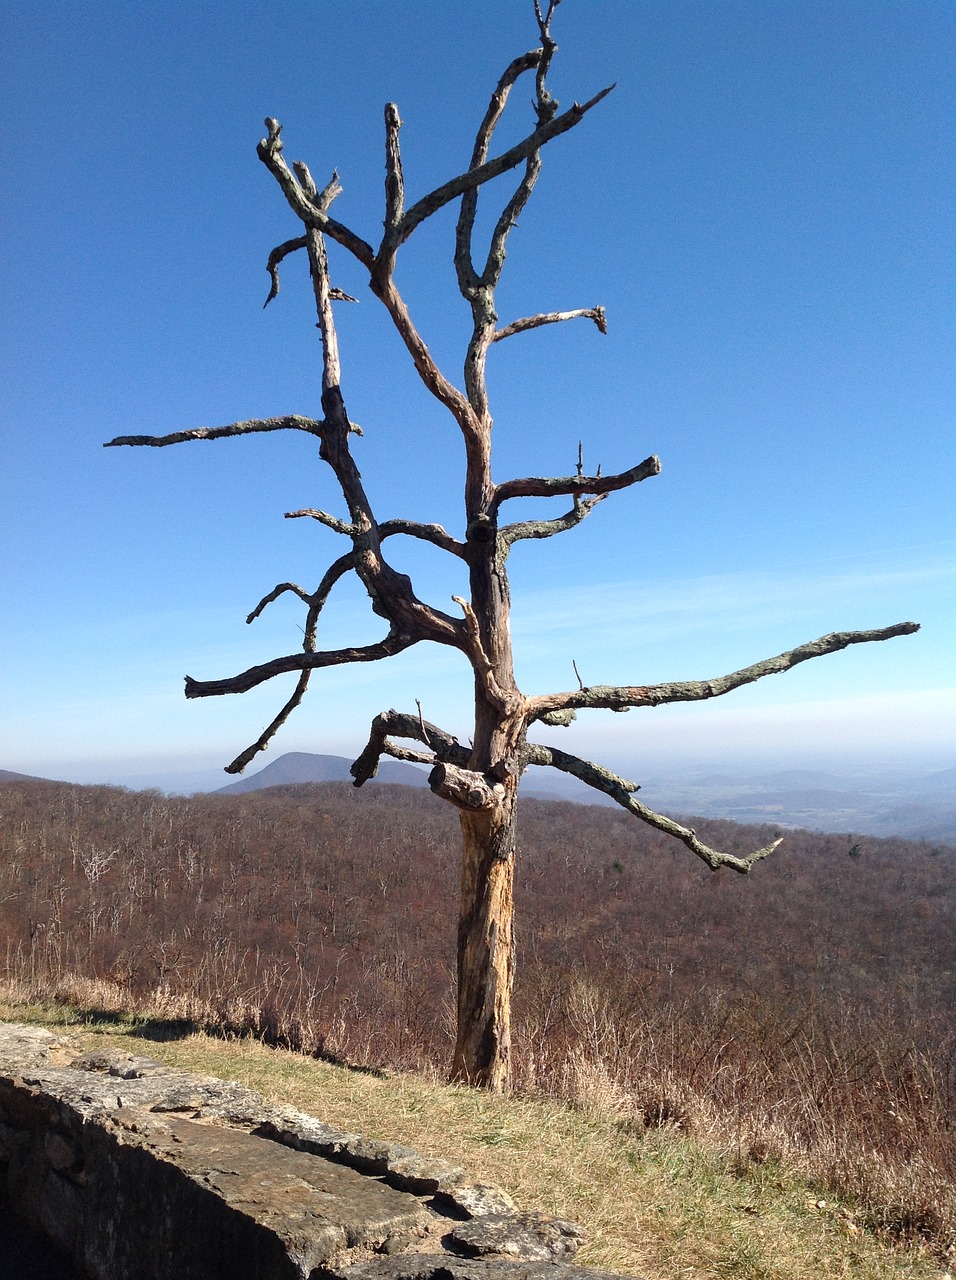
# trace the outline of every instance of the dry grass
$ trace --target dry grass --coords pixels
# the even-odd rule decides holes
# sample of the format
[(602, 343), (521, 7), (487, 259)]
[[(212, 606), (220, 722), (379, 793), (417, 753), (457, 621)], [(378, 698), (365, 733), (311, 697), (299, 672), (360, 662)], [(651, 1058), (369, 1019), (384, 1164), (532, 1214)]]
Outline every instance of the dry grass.
[[(917, 1244), (896, 1248), (870, 1231), (852, 1204), (838, 1202), (808, 1183), (797, 1169), (757, 1148), (734, 1153), (707, 1139), (707, 1126), (698, 1122), (692, 1134), (675, 1123), (654, 1123), (606, 1077), (583, 1062), (576, 1064), (578, 1105), (531, 1098), (502, 1098), (409, 1075), (376, 1076), (268, 1047), (251, 1038), (223, 1039), (190, 1032), (186, 1024), (147, 1020), (118, 1011), (110, 1021), (89, 1022), (72, 1009), (0, 1002), (0, 1018), (71, 1027), (87, 1044), (120, 1043), (184, 1069), (236, 1079), (272, 1098), (294, 1105), (341, 1128), (410, 1145), (425, 1153), (461, 1163), (474, 1178), (505, 1187), (522, 1205), (581, 1221), (589, 1238), (579, 1258), (585, 1264), (661, 1280), (904, 1280), (940, 1280), (946, 1269)], [(94, 1004), (103, 1009), (102, 991)]]

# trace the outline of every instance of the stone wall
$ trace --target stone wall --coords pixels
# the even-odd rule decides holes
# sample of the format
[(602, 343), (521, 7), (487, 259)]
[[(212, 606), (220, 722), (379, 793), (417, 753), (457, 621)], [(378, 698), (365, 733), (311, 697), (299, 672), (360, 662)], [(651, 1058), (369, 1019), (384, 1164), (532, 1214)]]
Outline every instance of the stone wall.
[(518, 1209), (501, 1189), (470, 1182), (460, 1167), (422, 1157), (410, 1149), (342, 1132), (292, 1108), (275, 1105), (235, 1082), (191, 1075), (121, 1051), (81, 1054), (71, 1038), (33, 1027), (0, 1023), (0, 1198), (75, 1260), (91, 1280), (497, 1280), (606, 1280), (607, 1274), (578, 1267), (570, 1261), (582, 1238), (575, 1224)]

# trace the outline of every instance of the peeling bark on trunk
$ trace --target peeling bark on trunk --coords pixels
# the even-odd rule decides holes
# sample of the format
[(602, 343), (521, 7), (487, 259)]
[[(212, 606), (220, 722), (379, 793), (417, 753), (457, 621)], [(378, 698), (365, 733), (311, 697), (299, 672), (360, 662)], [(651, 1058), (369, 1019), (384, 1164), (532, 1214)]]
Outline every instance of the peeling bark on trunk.
[(457, 959), (457, 1032), (452, 1071), (453, 1079), (494, 1090), (505, 1090), (510, 1083), (511, 1023), (510, 1015), (514, 973), (514, 881), (519, 755), (524, 739), (523, 701), (515, 683), (510, 628), (510, 590), (503, 562), (499, 559), (496, 523), (481, 510), (470, 520), (469, 559), (474, 652), (476, 716), (470, 768), (488, 781), (493, 802), (480, 808), (461, 808), (460, 819), (463, 841)]
[(513, 910), (514, 906), (515, 797), (513, 793), (492, 810), (460, 813), (463, 842), (458, 951), (457, 1035), (453, 1061), (453, 1079), (497, 1091), (507, 1088), (510, 1078), (511, 1030), (510, 1009), (514, 972)]

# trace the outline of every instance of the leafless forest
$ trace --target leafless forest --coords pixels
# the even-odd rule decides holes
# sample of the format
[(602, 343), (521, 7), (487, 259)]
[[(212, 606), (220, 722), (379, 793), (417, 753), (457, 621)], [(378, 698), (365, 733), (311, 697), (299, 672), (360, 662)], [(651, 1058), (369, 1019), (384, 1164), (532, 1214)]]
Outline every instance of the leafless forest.
[[(524, 805), (519, 840), (515, 1087), (615, 1109), (632, 1126), (672, 1124), (724, 1145), (742, 1162), (797, 1161), (819, 1185), (855, 1195), (881, 1230), (929, 1236), (945, 1246), (956, 1230), (956, 848), (896, 840), (790, 831), (775, 855), (745, 878), (700, 867), (667, 837), (607, 809), (528, 800)], [(358, 793), (343, 783), (284, 787), (234, 796), (166, 797), (159, 793), (32, 782), (0, 785), (0, 933), (5, 984), (18, 994), (83, 1001), (90, 1008), (151, 1011), (376, 1068), (445, 1072), (454, 1038), (454, 975), (460, 840), (455, 813), (426, 791), (386, 786)], [(732, 853), (781, 833), (699, 819), (700, 835)]]

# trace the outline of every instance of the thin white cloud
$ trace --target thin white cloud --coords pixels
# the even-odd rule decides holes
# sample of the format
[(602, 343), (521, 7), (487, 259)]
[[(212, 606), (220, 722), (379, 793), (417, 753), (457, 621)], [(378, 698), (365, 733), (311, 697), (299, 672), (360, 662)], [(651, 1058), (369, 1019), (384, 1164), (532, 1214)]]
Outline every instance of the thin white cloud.
[(631, 643), (647, 643), (706, 631), (763, 627), (817, 613), (824, 604), (836, 607), (843, 616), (849, 603), (887, 601), (939, 588), (956, 573), (951, 567), (934, 565), (873, 572), (848, 572), (825, 575), (816, 572), (742, 573), (646, 582), (637, 579), (573, 587), (526, 590), (516, 604), (514, 620), (515, 639), (528, 644), (547, 643), (555, 637), (587, 632), (604, 640), (625, 635)]

